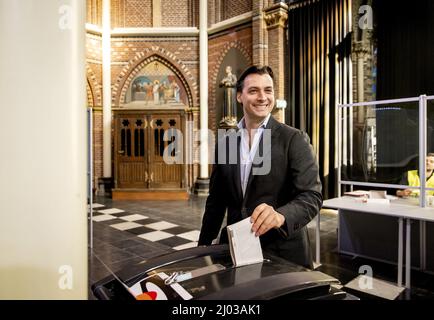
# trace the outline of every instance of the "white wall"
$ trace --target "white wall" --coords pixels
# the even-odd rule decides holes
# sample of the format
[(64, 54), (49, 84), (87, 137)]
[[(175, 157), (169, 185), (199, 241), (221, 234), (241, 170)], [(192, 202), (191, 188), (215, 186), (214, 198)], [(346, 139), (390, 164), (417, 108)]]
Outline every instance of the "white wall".
[(85, 43), (85, 0), (0, 0), (0, 185), (0, 299), (87, 299), (87, 228), (86, 205), (86, 118), (85, 63), (84, 47)]

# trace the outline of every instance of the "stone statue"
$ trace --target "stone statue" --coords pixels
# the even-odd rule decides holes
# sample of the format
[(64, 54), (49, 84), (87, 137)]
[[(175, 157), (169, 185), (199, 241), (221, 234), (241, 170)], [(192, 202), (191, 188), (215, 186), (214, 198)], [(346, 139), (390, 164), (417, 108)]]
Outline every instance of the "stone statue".
[(222, 118), (220, 122), (220, 128), (235, 128), (237, 124), (237, 113), (236, 109), (237, 105), (236, 96), (236, 84), (237, 80), (236, 76), (232, 72), (231, 66), (226, 66), (226, 75), (220, 82), (219, 86), (224, 88), (224, 94), (223, 113)]

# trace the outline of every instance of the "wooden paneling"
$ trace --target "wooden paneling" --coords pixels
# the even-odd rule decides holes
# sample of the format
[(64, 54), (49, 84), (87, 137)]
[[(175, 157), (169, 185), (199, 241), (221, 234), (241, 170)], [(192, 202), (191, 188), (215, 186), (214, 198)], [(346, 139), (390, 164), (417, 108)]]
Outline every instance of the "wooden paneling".
[(140, 162), (135, 162), (119, 163), (119, 188), (125, 187), (129, 188), (134, 187), (143, 187), (143, 188), (147, 187), (146, 180), (146, 174), (145, 176), (146, 169), (146, 165), (144, 161)]
[[(134, 188), (143, 189), (180, 189), (184, 187), (184, 175), (185, 171), (184, 164), (176, 163), (166, 163), (164, 156), (164, 151), (173, 141), (164, 141), (163, 137), (164, 131), (176, 129), (183, 133), (184, 123), (184, 112), (181, 110), (166, 112), (151, 110), (116, 110), (114, 113), (115, 133), (115, 148), (114, 152), (115, 164), (115, 189), (130, 189)], [(181, 144), (180, 147), (184, 150), (183, 142), (180, 135), (179, 140)]]
[(150, 160), (149, 164), (150, 180), (150, 188), (181, 188), (182, 180), (182, 165), (174, 163), (166, 163), (164, 159), (162, 150), (167, 149), (171, 141), (163, 141), (161, 135), (157, 134), (161, 130), (167, 131), (173, 129), (182, 131), (181, 122), (181, 116), (174, 114), (169, 115), (152, 115), (150, 121), (150, 125), (152, 132), (151, 137)]

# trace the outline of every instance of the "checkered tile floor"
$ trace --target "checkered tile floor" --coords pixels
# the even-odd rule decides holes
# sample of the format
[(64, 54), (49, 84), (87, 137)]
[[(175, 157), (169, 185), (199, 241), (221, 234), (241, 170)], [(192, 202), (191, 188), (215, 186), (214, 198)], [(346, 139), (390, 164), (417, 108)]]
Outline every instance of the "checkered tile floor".
[(120, 209), (114, 208), (104, 208), (104, 205), (93, 203), (93, 222), (103, 222), (111, 227), (121, 231), (128, 232), (133, 234), (140, 238), (165, 245), (175, 250), (180, 250), (197, 246), (200, 231), (188, 229), (166, 221), (159, 221), (140, 214), (132, 214)]

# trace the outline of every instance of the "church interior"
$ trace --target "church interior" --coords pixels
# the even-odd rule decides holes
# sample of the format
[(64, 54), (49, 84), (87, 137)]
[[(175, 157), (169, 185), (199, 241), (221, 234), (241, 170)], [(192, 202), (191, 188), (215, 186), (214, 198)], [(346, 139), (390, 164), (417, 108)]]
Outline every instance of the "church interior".
[[(271, 113), (275, 120), (308, 133), (318, 164), (324, 202), (319, 215), (307, 224), (316, 269), (339, 280), (339, 288), (363, 300), (434, 300), (434, 182), (425, 162), (426, 155), (434, 151), (434, 57), (434, 2), (427, 0), (404, 1), (360, 0), (65, 0), (0, 0), (0, 40), (0, 92), (4, 99), (0, 139), (4, 149), (0, 170), (2, 214), (4, 223), (0, 224), (0, 299), (51, 299), (96, 300), (92, 285), (129, 267), (155, 257), (197, 247), (213, 164), (214, 146), (221, 130), (235, 129), (243, 114), (243, 107), (236, 99), (236, 80), (249, 65), (269, 65), (274, 73), (275, 106)], [(427, 168), (426, 183), (417, 184), (418, 194), (402, 200), (395, 192), (408, 184), (401, 179), (408, 170), (423, 172)], [(358, 210), (361, 202), (356, 190), (368, 191), (373, 202)], [(24, 78), (31, 78), (29, 87), (15, 86), (15, 80), (22, 82)], [(349, 205), (336, 201), (342, 198), (352, 199)]]

